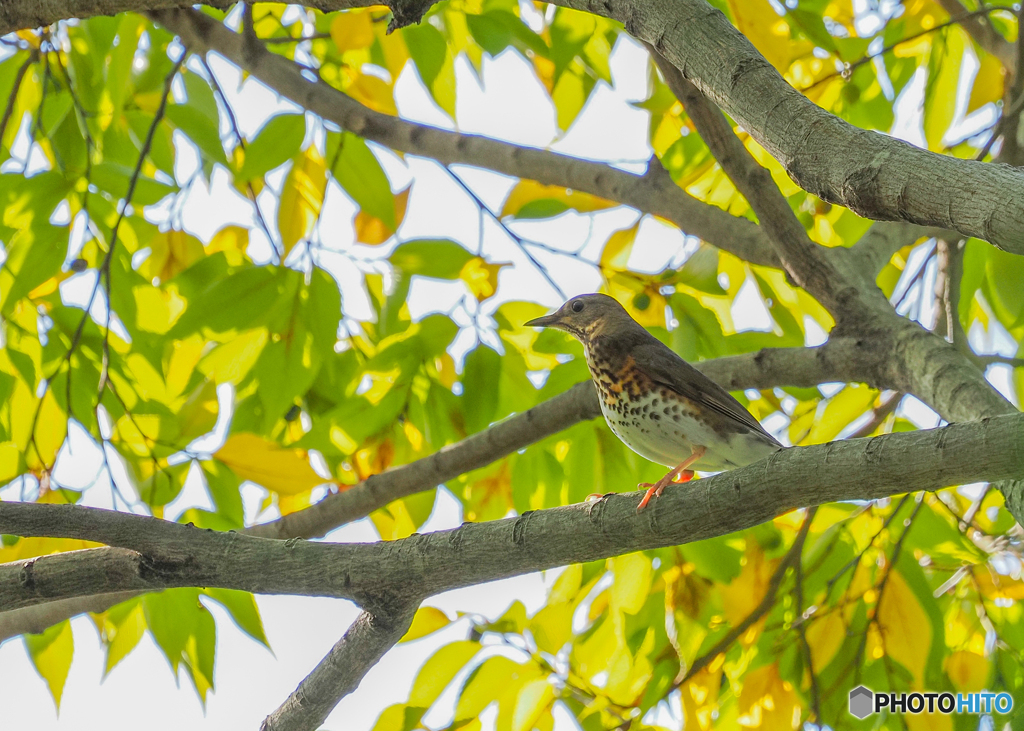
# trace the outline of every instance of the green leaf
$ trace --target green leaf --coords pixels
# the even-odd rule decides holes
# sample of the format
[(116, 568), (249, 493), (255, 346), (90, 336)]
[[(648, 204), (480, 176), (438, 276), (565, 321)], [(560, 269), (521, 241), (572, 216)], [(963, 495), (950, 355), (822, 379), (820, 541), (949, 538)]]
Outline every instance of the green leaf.
[(380, 164), (364, 140), (348, 132), (328, 134), (326, 159), (336, 180), (362, 211), (382, 221), (392, 232), (397, 226), (395, 204), (389, 181)]
[(282, 165), (296, 155), (305, 136), (305, 116), (298, 114), (280, 114), (271, 118), (245, 147), (245, 155), (243, 163), (235, 175), (237, 181), (246, 181), (260, 179), (268, 172)]
[(479, 345), (466, 355), (462, 398), (464, 402), (464, 410), (467, 433), (475, 433), (488, 427), (494, 418), (497, 410), (499, 395), (499, 383), (501, 368), (501, 356), (488, 346)]
[(15, 305), (30, 292), (44, 282), (59, 273), (64, 259), (67, 245), (67, 228), (49, 227), (24, 228), (7, 241), (6, 250), (7, 256), (0, 271), (0, 313), (8, 317)]
[(228, 611), (238, 627), (253, 639), (270, 649), (270, 646), (265, 634), (259, 610), (253, 595), (248, 592), (228, 589), (211, 588), (205, 590), (205, 594), (220, 604)]
[(441, 279), (457, 279), (465, 264), (474, 258), (472, 254), (456, 242), (446, 239), (422, 239), (404, 243), (397, 247), (389, 258), (392, 265), (406, 273)]
[[(100, 189), (107, 192), (116, 199), (124, 199), (127, 194), (128, 189), (134, 170), (127, 166), (105, 161), (93, 165), (91, 180)], [(137, 178), (131, 201), (135, 206), (144, 205), (152, 205), (158, 202), (168, 195), (177, 192), (177, 186), (161, 182), (141, 174)]]
[(546, 679), (538, 679), (525, 684), (519, 693), (512, 719), (511, 731), (532, 731), (542, 713), (549, 708), (554, 699), (554, 689), (551, 683)]

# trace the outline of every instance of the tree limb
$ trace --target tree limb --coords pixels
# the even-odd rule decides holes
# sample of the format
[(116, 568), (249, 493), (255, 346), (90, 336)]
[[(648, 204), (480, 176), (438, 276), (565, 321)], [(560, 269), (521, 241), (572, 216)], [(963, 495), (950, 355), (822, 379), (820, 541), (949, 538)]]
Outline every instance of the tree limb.
[[(19, 30), (43, 27), (68, 18), (85, 19), (96, 16), (111, 16), (126, 12), (140, 13), (152, 10), (192, 7), (195, 3), (185, 0), (5, 0), (0, 5), (0, 36)], [(326, 12), (383, 4), (377, 0), (306, 0), (302, 5)], [(236, 0), (204, 0), (203, 5), (226, 10), (235, 4)]]
[(669, 490), (649, 510), (636, 514), (640, 492), (607, 496), (599, 501), (558, 507), (390, 542), (355, 544), (271, 540), (201, 529), (142, 516), (71, 505), (0, 503), (0, 533), (26, 536), (79, 538), (107, 543), (110, 547), (59, 553), (0, 565), (0, 608), (12, 609), (90, 593), (189, 586), (233, 588), (257, 593), (329, 596), (351, 599), (372, 613), (448, 590), (568, 564), (597, 560), (620, 554), (696, 541), (748, 528), (796, 508), (846, 500), (870, 500), (910, 491), (929, 490), (980, 481), (1019, 478), (1024, 474), (1024, 415), (1017, 414), (939, 428), (787, 449), (749, 467), (720, 474)]
[(302, 731), (319, 728), (336, 705), (346, 696), (355, 691), (364, 676), (402, 637), (409, 628), (417, 607), (418, 602), (402, 602), (383, 613), (362, 612), (328, 654), (302, 682), (283, 704), (266, 718), (261, 726), (261, 731)]
[[(600, 406), (592, 382), (586, 381), (551, 399), (424, 458), (377, 475), (304, 509), (270, 522), (249, 527), (244, 533), (267, 538), (318, 537), (341, 525), (362, 518), (396, 500), (427, 490), (467, 472), (482, 467), (579, 422), (601, 416)], [(881, 387), (874, 375), (883, 356), (879, 351), (852, 338), (839, 338), (820, 347), (764, 349), (756, 353), (725, 357), (694, 364), (697, 369), (727, 389), (770, 388), (783, 385), (812, 387), (827, 381), (858, 381)]]
[(849, 306), (857, 304), (858, 292), (850, 290), (825, 254), (825, 249), (812, 241), (767, 170), (757, 163), (719, 110), (650, 44), (645, 44), (668, 86), (683, 105), (701, 138), (739, 191), (749, 202), (777, 253), (783, 266), (795, 283), (807, 290), (834, 314), (848, 314)]
[(642, 41), (650, 43), (704, 93), (755, 138), (782, 165), (797, 184), (826, 201), (841, 204), (863, 216), (879, 220), (899, 220), (954, 229), (965, 235), (980, 237), (1011, 253), (1024, 254), (1024, 209), (1016, 203), (1024, 197), (1024, 173), (1012, 168), (957, 159), (922, 150), (888, 136), (855, 127), (822, 109), (791, 87), (720, 11), (701, 0), (553, 0), (557, 4), (623, 21), (627, 31)]
[(243, 37), (212, 18), (192, 10), (170, 10), (151, 13), (152, 17), (197, 52), (216, 52), (251, 74), (273, 90), (319, 116), (361, 137), (403, 152), (428, 157), (445, 164), (469, 164), (509, 175), (587, 192), (668, 219), (683, 230), (755, 264), (778, 267), (780, 263), (758, 226), (690, 196), (655, 167), (646, 175), (631, 174), (604, 163), (583, 160), (542, 149), (523, 147), (476, 135), (455, 133), (376, 112), (322, 81), (308, 79), (297, 64), (262, 47), (244, 43)]

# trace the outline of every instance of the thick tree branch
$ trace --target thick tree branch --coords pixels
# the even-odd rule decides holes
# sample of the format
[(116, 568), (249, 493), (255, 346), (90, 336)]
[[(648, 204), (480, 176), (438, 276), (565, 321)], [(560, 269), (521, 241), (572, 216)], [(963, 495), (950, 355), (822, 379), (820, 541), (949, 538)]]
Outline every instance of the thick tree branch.
[[(111, 16), (126, 12), (139, 12), (178, 8), (182, 9), (189, 8), (196, 4), (187, 0), (4, 0), (0, 5), (0, 36), (19, 30), (47, 26), (62, 20), (72, 18), (85, 19), (96, 16)], [(326, 12), (358, 7), (386, 4), (377, 0), (306, 0), (302, 5)], [(235, 4), (238, 0), (204, 0), (201, 4), (215, 8), (226, 9)], [(416, 2), (407, 2), (411, 6)]]
[(721, 12), (702, 0), (554, 0), (555, 4), (603, 15), (623, 22), (628, 32), (659, 50), (688, 79), (754, 137), (771, 154), (781, 162), (796, 184), (827, 201), (840, 204), (866, 217), (881, 220), (901, 220), (954, 229), (968, 236), (980, 237), (1009, 252), (1024, 254), (1024, 209), (1017, 204), (1024, 196), (1024, 173), (1011, 168), (958, 159), (922, 150), (883, 134), (854, 127), (822, 109), (791, 87)]
[(246, 71), (278, 93), (331, 122), (366, 139), (406, 153), (428, 157), (445, 164), (469, 164), (513, 176), (566, 187), (616, 201), (673, 222), (683, 230), (751, 262), (776, 267), (780, 264), (759, 227), (688, 195), (655, 167), (646, 175), (634, 175), (603, 163), (587, 161), (541, 149), (523, 147), (480, 136), (451, 132), (375, 112), (322, 81), (308, 79), (297, 64), (256, 44), (245, 45), (243, 38), (214, 19), (194, 11), (169, 10), (152, 13), (152, 17), (180, 38), (194, 52), (216, 52)]
[[(439, 484), (492, 462), (582, 421), (600, 416), (600, 406), (592, 383), (587, 381), (525, 412), (513, 416), (432, 455), (374, 476), (344, 491), (329, 496), (315, 505), (271, 522), (249, 527), (244, 533), (267, 538), (318, 537), (343, 524), (362, 518), (396, 500), (434, 488)], [(727, 389), (768, 388), (779, 386), (814, 386), (827, 381), (859, 381), (882, 387), (875, 374), (885, 355), (867, 343), (850, 338), (839, 338), (820, 347), (765, 349), (755, 353), (726, 357), (695, 364), (696, 368)]]
[(261, 731), (304, 731), (318, 728), (341, 699), (353, 692), (366, 674), (402, 637), (409, 628), (417, 606), (416, 602), (398, 603), (386, 613), (362, 612), (341, 639), (280, 707), (267, 717), (261, 726)]
[[(300, 511), (268, 523), (251, 526), (242, 532), (253, 536), (282, 539), (319, 537), (336, 527), (363, 517), (397, 499), (433, 488), (458, 475), (494, 461), (587, 418), (594, 418), (600, 413), (596, 395), (590, 382), (584, 382), (524, 413), (516, 415), (435, 454), (388, 471)], [(888, 386), (877, 378), (883, 353), (876, 342), (838, 337), (820, 347), (765, 349), (756, 353), (726, 357), (695, 364), (703, 373), (730, 390), (769, 388), (780, 385), (813, 386), (826, 381), (862, 381), (881, 389)], [(37, 631), (82, 612), (102, 612), (132, 595), (106, 595), (56, 601), (12, 612), (0, 610), (0, 639), (29, 631)]]
[(0, 534), (89, 539), (116, 547), (61, 553), (0, 565), (0, 608), (12, 609), (88, 593), (189, 586), (234, 588), (259, 593), (316, 595), (349, 598), (373, 613), (444, 591), (567, 564), (590, 561), (634, 551), (691, 542), (748, 528), (798, 507), (851, 499), (870, 500), (910, 491), (929, 490), (974, 482), (1024, 476), (1024, 415), (1018, 414), (965, 424), (784, 450), (761, 462), (669, 490), (649, 510), (636, 514), (640, 492), (608, 496), (598, 501), (531, 512), (515, 518), (461, 526), (457, 529), (373, 544), (337, 544), (301, 541), (277, 541), (200, 529), (142, 516), (70, 505), (0, 503)]

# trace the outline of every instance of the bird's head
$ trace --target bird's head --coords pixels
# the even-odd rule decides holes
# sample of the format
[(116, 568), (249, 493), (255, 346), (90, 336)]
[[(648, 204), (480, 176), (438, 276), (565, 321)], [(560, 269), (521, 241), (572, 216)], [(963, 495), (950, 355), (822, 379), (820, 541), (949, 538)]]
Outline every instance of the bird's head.
[(554, 313), (533, 319), (523, 324), (528, 326), (549, 327), (566, 331), (585, 344), (608, 329), (623, 325), (637, 326), (635, 322), (620, 304), (613, 298), (603, 294), (587, 294), (574, 297), (566, 302)]

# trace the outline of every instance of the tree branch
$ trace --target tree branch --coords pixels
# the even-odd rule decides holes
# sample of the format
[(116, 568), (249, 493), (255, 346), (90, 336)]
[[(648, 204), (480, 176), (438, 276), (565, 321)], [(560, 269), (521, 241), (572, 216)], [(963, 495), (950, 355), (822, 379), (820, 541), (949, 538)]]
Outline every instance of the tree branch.
[(264, 720), (260, 731), (302, 731), (319, 728), (338, 702), (355, 690), (365, 675), (402, 637), (409, 628), (418, 604), (414, 602), (398, 603), (386, 613), (362, 612), (328, 654), (304, 680), (282, 705)]
[[(314, 505), (270, 522), (249, 527), (244, 532), (250, 535), (272, 538), (318, 537), (341, 525), (362, 518), (396, 500), (427, 490), (467, 472), (482, 467), (579, 422), (601, 416), (600, 406), (592, 382), (586, 381), (551, 399), (424, 458), (371, 477), (347, 490), (331, 495)], [(883, 356), (879, 351), (852, 338), (839, 338), (820, 347), (765, 349), (755, 353), (719, 358), (695, 364), (697, 369), (727, 389), (768, 388), (779, 386), (814, 386), (826, 381), (858, 381), (881, 387), (874, 375)]]
[(949, 234), (945, 229), (925, 228), (906, 222), (875, 222), (868, 230), (850, 249), (851, 254), (859, 261), (859, 265), (865, 274), (875, 278), (898, 251), (906, 246), (915, 244), (919, 239)]
[[(5, 0), (0, 6), (0, 36), (19, 30), (43, 27), (65, 19), (74, 18), (85, 19), (96, 16), (111, 16), (126, 12), (139, 12), (177, 8), (191, 8), (195, 3), (185, 0)], [(304, 6), (327, 12), (351, 8), (387, 4), (378, 0), (305, 0)], [(229, 9), (237, 0), (204, 0), (201, 4), (214, 8)]]
[(114, 547), (59, 553), (0, 565), (0, 608), (12, 609), (90, 593), (188, 586), (223, 587), (259, 593), (328, 596), (351, 599), (372, 613), (452, 589), (564, 565), (597, 560), (624, 553), (696, 541), (748, 528), (791, 510), (845, 500), (872, 500), (895, 494), (1024, 476), (1024, 415), (1019, 414), (933, 429), (786, 449), (750, 467), (721, 474), (669, 490), (647, 512), (635, 513), (640, 492), (609, 496), (594, 502), (553, 508), (391, 542), (355, 544), (271, 540), (194, 528), (147, 517), (71, 505), (0, 503), (0, 533), (28, 536), (77, 538), (102, 542)]
[[(583, 420), (596, 417), (600, 412), (596, 394), (588, 381), (527, 411), (512, 417), (435, 454), (378, 475), (318, 503), (277, 520), (248, 527), (243, 533), (258, 537), (282, 539), (319, 537), (336, 527), (361, 518), (397, 499), (434, 488), (446, 480), (494, 461)], [(767, 388), (781, 385), (812, 386), (828, 381), (862, 381), (879, 388), (887, 387), (875, 378), (882, 355), (875, 342), (836, 337), (820, 347), (765, 349), (756, 353), (720, 358), (695, 364), (696, 368), (728, 389)], [(102, 612), (132, 595), (106, 595), (57, 601), (12, 612), (0, 610), (0, 639), (30, 631), (37, 631), (82, 612)]]
[(834, 314), (847, 314), (849, 306), (857, 304), (858, 293), (850, 290), (825, 254), (824, 249), (811, 240), (767, 170), (757, 163), (736, 135), (721, 111), (717, 108), (650, 44), (645, 44), (668, 86), (683, 105), (701, 138), (739, 191), (749, 202), (775, 249), (783, 266), (795, 283), (807, 290)]
[(759, 226), (689, 196), (666, 175), (635, 175), (602, 163), (583, 160), (542, 149), (523, 147), (479, 136), (451, 132), (373, 111), (322, 81), (308, 79), (297, 64), (256, 44), (245, 45), (243, 38), (209, 16), (193, 11), (170, 10), (151, 13), (152, 17), (174, 33), (194, 52), (216, 52), (251, 74), (273, 90), (318, 115), (361, 137), (403, 152), (432, 158), (446, 165), (461, 164), (474, 165), (508, 175), (563, 186), (616, 201), (673, 222), (683, 230), (755, 264), (778, 267), (779, 263)]
[(774, 157), (779, 160), (796, 183), (826, 201), (841, 204), (863, 216), (879, 220), (899, 220), (954, 229), (965, 235), (980, 237), (1011, 253), (1024, 254), (1024, 209), (1016, 203), (1024, 197), (1024, 173), (1008, 167), (961, 160), (919, 149), (894, 138), (855, 127), (823, 110), (791, 87), (720, 11), (701, 0), (554, 0), (555, 4), (603, 15), (624, 22), (627, 31), (642, 41), (650, 43), (704, 93), (756, 139)]

